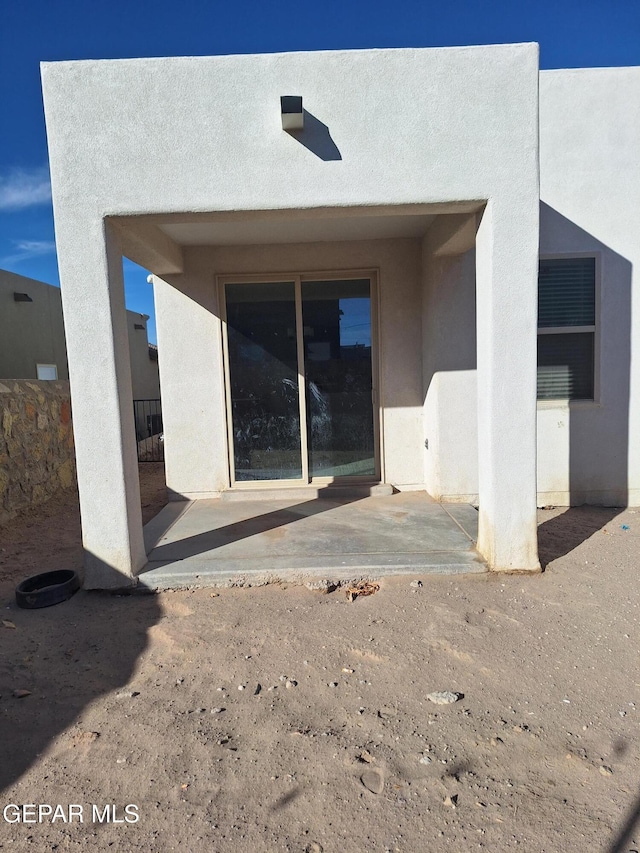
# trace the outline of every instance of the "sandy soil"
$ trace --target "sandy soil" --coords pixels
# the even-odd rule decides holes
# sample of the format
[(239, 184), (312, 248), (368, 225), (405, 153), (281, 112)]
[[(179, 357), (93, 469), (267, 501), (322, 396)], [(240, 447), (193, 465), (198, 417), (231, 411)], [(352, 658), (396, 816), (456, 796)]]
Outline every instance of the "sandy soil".
[[(37, 507), (22, 511), (18, 517), (0, 526), (0, 585), (4, 580), (17, 583), (26, 577), (41, 572), (63, 568), (82, 569), (82, 558), (80, 517), (77, 488), (62, 490), (51, 500)], [(139, 465), (142, 516), (144, 524), (155, 516), (167, 502), (163, 462), (146, 462)]]
[[(640, 512), (590, 509), (541, 512), (540, 545), (548, 570), (539, 576), (464, 576), (385, 579), (375, 595), (349, 603), (342, 591), (326, 594), (290, 586), (119, 596), (80, 592), (69, 602), (42, 611), (20, 611), (12, 603), (13, 581), (42, 565), (77, 565), (80, 557), (77, 511), (70, 496), (65, 507), (43, 509), (0, 531), (4, 578), (1, 584), (0, 663), (0, 804), (37, 804), (82, 805), (84, 822), (5, 823), (0, 815), (0, 846), (3, 850), (234, 851), (350, 852), (494, 851), (627, 853), (638, 848), (640, 830), (621, 839), (624, 824), (639, 795), (640, 674), (638, 669)], [(138, 806), (138, 823), (100, 823), (93, 820), (92, 806), (116, 805), (116, 818), (124, 821), (126, 805)], [(451, 705), (433, 705), (426, 694), (445, 689), (464, 695)], [(145, 500), (151, 512), (163, 488), (149, 469)]]

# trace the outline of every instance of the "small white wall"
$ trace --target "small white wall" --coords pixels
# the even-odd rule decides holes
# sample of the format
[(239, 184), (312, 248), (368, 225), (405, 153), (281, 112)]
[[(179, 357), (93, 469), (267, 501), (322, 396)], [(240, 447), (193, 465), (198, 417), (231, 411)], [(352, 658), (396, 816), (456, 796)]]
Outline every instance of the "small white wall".
[(540, 248), (541, 254), (593, 252), (598, 258), (601, 271), (599, 353), (596, 366), (600, 376), (600, 393), (597, 402), (565, 405), (548, 402), (538, 404), (538, 484), (540, 504), (591, 503), (609, 505), (640, 504), (640, 346), (640, 303), (636, 295), (640, 287), (640, 218), (637, 211), (640, 194), (640, 67), (543, 71), (540, 76), (541, 215)]
[[(186, 274), (154, 280), (163, 402), (167, 485), (175, 496), (196, 497), (209, 496), (229, 487), (228, 449), (223, 381), (221, 331), (215, 281), (216, 275), (326, 272), (361, 269), (379, 270), (379, 340), (376, 344), (381, 366), (380, 387), (383, 433), (383, 480), (399, 487), (422, 486), (421, 475), (423, 461), (420, 262), (422, 257), (418, 239), (375, 240), (300, 244), (190, 248), (186, 253)], [(188, 330), (187, 334), (176, 335), (176, 329)]]

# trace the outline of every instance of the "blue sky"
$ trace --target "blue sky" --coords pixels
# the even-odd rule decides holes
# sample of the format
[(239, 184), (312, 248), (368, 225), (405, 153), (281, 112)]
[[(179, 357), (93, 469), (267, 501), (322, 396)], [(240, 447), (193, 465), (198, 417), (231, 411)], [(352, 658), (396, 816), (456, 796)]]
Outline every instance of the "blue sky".
[[(533, 41), (541, 43), (541, 68), (640, 65), (640, 0), (463, 0), (450, 4), (428, 0), (396, 0), (379, 4), (373, 0), (325, 0), (311, 3), (304, 0), (225, 0), (113, 0), (91, 3), (81, 0), (8, 0), (3, 4), (0, 28), (0, 267), (54, 284), (58, 282), (39, 71), (39, 61), (175, 55), (199, 55), (377, 47), (419, 47)], [(125, 260), (126, 307), (153, 316), (152, 294), (143, 269)], [(155, 340), (155, 325), (149, 321), (150, 340)]]

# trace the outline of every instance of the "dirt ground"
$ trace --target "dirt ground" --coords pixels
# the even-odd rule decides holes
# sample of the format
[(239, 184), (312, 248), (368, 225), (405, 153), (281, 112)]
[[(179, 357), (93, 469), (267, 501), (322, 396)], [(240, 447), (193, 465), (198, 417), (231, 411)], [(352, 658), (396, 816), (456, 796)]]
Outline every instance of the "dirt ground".
[[(77, 489), (60, 490), (53, 499), (37, 507), (21, 511), (18, 517), (0, 526), (0, 595), (3, 591), (1, 584), (5, 580), (17, 583), (26, 577), (44, 571), (65, 568), (82, 569), (82, 558), (80, 516)], [(139, 465), (142, 516), (144, 524), (155, 516), (167, 502), (164, 474), (164, 462), (146, 462)]]
[[(466, 850), (625, 853), (639, 848), (640, 828), (624, 835), (624, 823), (639, 805), (640, 623), (640, 512), (596, 509), (547, 510), (540, 513), (540, 548), (547, 571), (537, 576), (459, 575), (385, 578), (376, 594), (349, 603), (343, 591), (326, 594), (292, 586), (120, 596), (81, 592), (64, 604), (37, 611), (19, 610), (12, 601), (16, 581), (44, 567), (80, 566), (81, 556), (77, 498), (71, 493), (0, 529), (0, 807), (34, 805), (25, 815), (37, 821), (37, 805), (62, 806), (54, 823), (45, 811), (42, 823), (10, 823), (0, 815), (0, 850), (234, 851), (310, 853), (413, 853)], [(146, 518), (164, 503), (162, 468), (143, 465), (142, 478)], [(462, 696), (450, 705), (435, 705), (427, 697), (431, 691), (454, 691)], [(70, 803), (82, 808), (83, 822), (68, 822)], [(99, 822), (109, 804), (111, 821)]]

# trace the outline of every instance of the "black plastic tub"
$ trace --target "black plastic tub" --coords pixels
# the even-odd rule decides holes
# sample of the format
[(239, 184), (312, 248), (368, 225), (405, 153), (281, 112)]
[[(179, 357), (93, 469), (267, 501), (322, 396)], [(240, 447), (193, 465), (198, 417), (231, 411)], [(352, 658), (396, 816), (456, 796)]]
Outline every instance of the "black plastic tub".
[(63, 569), (44, 573), (33, 576), (21, 582), (16, 588), (15, 594), (17, 606), (26, 609), (36, 609), (51, 606), (62, 602), (72, 597), (80, 587), (80, 579), (76, 571)]

